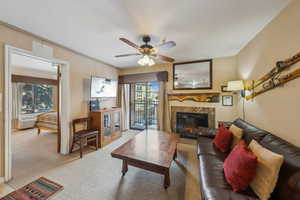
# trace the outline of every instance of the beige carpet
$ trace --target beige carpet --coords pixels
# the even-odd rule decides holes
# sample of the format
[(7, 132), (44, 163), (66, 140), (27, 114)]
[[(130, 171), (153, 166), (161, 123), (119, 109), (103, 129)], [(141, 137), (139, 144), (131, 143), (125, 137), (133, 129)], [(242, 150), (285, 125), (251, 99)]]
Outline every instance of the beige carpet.
[(78, 157), (74, 156), (63, 156), (57, 153), (57, 134), (47, 131), (42, 131), (40, 135), (37, 134), (37, 129), (29, 129), (21, 131), (14, 132), (12, 138), (12, 171), (13, 179), (10, 183), (17, 183), (24, 179), (25, 180), (37, 174), (41, 174), (48, 170), (56, 168), (56, 167), (72, 161)]
[[(179, 143), (178, 148), (178, 156), (177, 161), (172, 163), (170, 175), (171, 177), (171, 185), (166, 191), (163, 187), (163, 176), (155, 173), (129, 166), (129, 170), (125, 177), (121, 177), (121, 168), (122, 164), (121, 160), (110, 157), (110, 152), (134, 136), (137, 132), (126, 132), (122, 138), (107, 146), (97, 151), (86, 153), (81, 160), (76, 153), (71, 156), (51, 155), (49, 159), (49, 154), (43, 152), (47, 150), (49, 146), (54, 146), (50, 142), (46, 145), (28, 145), (27, 148), (32, 147), (31, 151), (35, 153), (32, 160), (41, 162), (32, 163), (23, 161), (22, 162), (15, 160), (15, 163), (19, 162), (20, 166), (14, 169), (23, 168), (24, 172), (17, 172), (15, 179), (8, 183), (14, 188), (18, 188), (41, 176), (43, 176), (64, 185), (65, 189), (54, 197), (53, 200), (153, 200), (165, 200), (169, 199), (176, 200), (196, 200), (200, 199), (199, 182), (198, 171), (199, 173), (199, 163), (196, 157), (196, 145)], [(44, 166), (47, 162), (47, 167)]]

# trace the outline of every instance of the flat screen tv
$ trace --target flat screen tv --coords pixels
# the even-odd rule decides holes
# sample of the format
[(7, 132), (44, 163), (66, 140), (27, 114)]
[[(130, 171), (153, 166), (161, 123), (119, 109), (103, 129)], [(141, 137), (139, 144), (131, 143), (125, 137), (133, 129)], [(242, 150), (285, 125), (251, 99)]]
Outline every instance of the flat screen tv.
[(116, 97), (117, 95), (117, 81), (99, 77), (91, 77), (91, 98), (95, 98), (112, 97)]

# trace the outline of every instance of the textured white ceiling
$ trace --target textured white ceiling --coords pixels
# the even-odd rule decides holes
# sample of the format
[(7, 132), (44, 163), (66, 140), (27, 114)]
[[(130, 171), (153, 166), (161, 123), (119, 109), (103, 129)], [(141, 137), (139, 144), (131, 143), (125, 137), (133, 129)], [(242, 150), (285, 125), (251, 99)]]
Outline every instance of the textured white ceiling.
[(122, 58), (114, 58), (115, 54), (135, 53), (135, 49), (124, 44), (117, 38), (125, 37), (132, 41), (140, 44), (140, 34), (150, 34), (156, 37), (156, 42), (164, 38), (176, 41), (177, 47), (159, 53), (175, 58), (178, 61), (185, 61), (235, 55), (292, 0), (150, 0), (33, 0), (1, 0), (0, 13), (0, 20), (18, 27), (77, 51), (117, 67), (137, 66), (138, 57)]

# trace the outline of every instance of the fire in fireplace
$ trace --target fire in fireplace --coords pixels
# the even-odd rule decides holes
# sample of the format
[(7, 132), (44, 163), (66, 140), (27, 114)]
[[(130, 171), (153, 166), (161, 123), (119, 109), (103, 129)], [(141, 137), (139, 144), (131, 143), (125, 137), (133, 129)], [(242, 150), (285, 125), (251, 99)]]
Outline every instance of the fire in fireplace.
[(189, 138), (196, 139), (197, 137), (198, 128), (201, 127), (208, 127), (208, 114), (206, 113), (193, 113), (181, 112), (177, 112), (176, 115), (176, 132), (180, 134), (182, 138)]

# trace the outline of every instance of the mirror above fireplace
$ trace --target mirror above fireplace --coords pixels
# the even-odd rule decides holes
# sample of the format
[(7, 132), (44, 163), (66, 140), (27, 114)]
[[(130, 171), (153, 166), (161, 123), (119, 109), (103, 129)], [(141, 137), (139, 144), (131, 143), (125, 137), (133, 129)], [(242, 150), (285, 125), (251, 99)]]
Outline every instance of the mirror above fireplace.
[(212, 61), (211, 59), (209, 60), (205, 60), (186, 62), (179, 63), (175, 63), (173, 66), (173, 86), (174, 90), (191, 90), (208, 89), (212, 89)]

